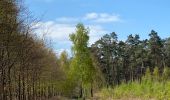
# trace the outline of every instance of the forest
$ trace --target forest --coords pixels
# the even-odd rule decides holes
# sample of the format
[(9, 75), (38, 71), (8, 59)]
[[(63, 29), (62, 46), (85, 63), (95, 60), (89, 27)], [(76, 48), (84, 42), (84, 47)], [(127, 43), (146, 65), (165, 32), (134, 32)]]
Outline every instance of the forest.
[(20, 0), (0, 0), (0, 100), (151, 100), (169, 100), (170, 98), (170, 37), (162, 39), (157, 32), (153, 30), (148, 34), (149, 38), (142, 40), (138, 34), (134, 35), (130, 34), (125, 41), (119, 40), (115, 32), (107, 33), (94, 43), (89, 46), (89, 35), (90, 29), (85, 26), (81, 23), (77, 23), (75, 32), (69, 35), (69, 38), (73, 45), (71, 49), (73, 55), (70, 57), (68, 53), (64, 51), (59, 55), (56, 54), (49, 41), (44, 38), (40, 38), (34, 34), (36, 30), (34, 26), (38, 23), (38, 20), (33, 18), (24, 6)]

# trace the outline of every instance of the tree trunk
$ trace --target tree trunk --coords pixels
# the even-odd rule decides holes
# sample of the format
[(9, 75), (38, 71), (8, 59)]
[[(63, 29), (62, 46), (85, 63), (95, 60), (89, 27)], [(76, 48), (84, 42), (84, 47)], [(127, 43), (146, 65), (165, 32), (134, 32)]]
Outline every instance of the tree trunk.
[(91, 83), (91, 88), (90, 93), (91, 91), (91, 97), (93, 97), (93, 83)]
[(8, 71), (8, 90), (9, 96), (9, 100), (12, 100), (12, 95), (11, 82), (11, 68), (9, 68)]

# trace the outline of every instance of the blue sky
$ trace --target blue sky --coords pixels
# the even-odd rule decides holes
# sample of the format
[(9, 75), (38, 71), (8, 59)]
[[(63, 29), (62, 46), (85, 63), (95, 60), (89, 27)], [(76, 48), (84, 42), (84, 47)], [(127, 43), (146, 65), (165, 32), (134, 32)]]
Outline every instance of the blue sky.
[(170, 8), (170, 0), (26, 0), (25, 5), (33, 15), (41, 20), (39, 25), (41, 28), (37, 30), (38, 34), (48, 33), (47, 36), (52, 39), (54, 49), (59, 52), (63, 50), (69, 51), (71, 46), (71, 42), (69, 40), (68, 35), (75, 31), (75, 25), (79, 22), (81, 22), (91, 29), (90, 35), (90, 39), (89, 43), (91, 44), (98, 39), (103, 35), (107, 33), (113, 32), (113, 31), (117, 33), (119, 40), (125, 40), (129, 34), (139, 34), (142, 39), (148, 38), (149, 32), (153, 29), (158, 32), (161, 38), (170, 37), (170, 12), (169, 14)]

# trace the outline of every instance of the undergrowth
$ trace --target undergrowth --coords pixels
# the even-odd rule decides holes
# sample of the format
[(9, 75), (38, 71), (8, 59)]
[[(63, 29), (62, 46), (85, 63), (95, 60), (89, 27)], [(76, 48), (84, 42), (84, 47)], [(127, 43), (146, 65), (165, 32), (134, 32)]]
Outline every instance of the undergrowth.
[[(111, 88), (103, 88), (99, 94), (101, 99), (102, 100), (110, 100), (126, 98), (138, 98), (138, 100), (151, 100), (149, 99), (156, 100), (170, 100), (170, 80), (168, 79), (169, 77), (169, 73), (167, 73), (167, 69), (165, 69), (163, 74), (161, 76), (156, 73), (153, 72), (152, 76), (150, 73), (150, 71), (146, 71), (146, 73), (144, 77), (143, 77), (141, 82), (137, 81), (127, 83), (123, 83), (120, 85), (115, 86)], [(157, 76), (156, 78), (154, 77)], [(153, 75), (154, 74), (156, 75)]]

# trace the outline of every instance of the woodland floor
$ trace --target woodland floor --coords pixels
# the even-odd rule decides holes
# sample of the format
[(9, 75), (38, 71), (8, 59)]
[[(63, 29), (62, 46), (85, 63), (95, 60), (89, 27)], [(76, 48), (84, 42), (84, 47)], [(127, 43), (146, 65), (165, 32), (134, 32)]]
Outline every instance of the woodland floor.
[[(121, 99), (112, 99), (112, 98), (108, 98), (104, 100), (146, 100), (146, 99), (141, 99), (141, 98), (121, 98)], [(69, 99), (69, 98), (64, 98), (64, 97), (53, 97), (47, 100), (77, 100), (77, 99)], [(99, 97), (90, 98), (85, 100), (103, 100)], [(149, 100), (156, 100), (156, 99), (149, 99)], [(148, 100), (148, 99), (147, 99)]]

